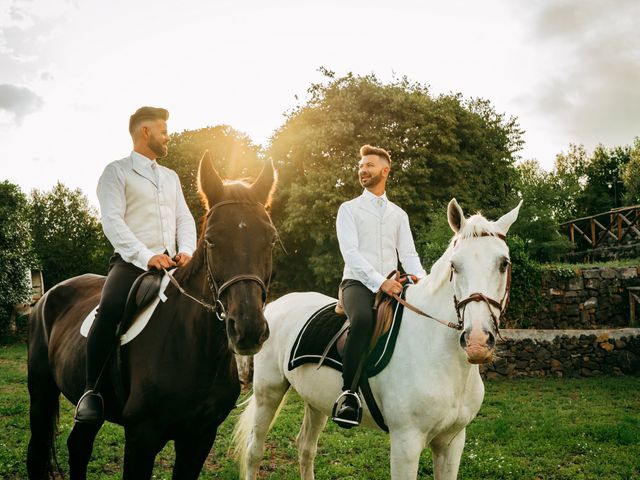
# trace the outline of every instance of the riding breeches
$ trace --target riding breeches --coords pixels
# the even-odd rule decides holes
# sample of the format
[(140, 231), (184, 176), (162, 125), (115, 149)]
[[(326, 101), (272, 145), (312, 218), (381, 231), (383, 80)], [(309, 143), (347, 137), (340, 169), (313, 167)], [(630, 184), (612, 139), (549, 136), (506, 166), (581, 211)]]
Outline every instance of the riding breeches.
[(136, 278), (145, 271), (123, 260), (120, 255), (116, 253), (110, 259), (107, 277), (102, 292), (97, 314), (87, 338), (86, 364), (86, 379), (87, 389), (94, 389), (101, 371), (108, 357), (109, 353), (115, 346), (115, 333), (124, 311), (128, 294)]
[(373, 307), (375, 294), (357, 280), (345, 279), (341, 284), (343, 308), (350, 322), (350, 328), (345, 346), (343, 358), (343, 390), (351, 389), (360, 361), (369, 344), (374, 327), (374, 318)]

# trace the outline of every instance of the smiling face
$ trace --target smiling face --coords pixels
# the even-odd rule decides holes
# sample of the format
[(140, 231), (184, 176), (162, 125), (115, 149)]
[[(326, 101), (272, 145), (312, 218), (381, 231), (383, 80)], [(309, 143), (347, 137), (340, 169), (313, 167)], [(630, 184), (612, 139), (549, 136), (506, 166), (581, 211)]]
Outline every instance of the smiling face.
[(378, 155), (370, 154), (362, 157), (358, 164), (358, 176), (361, 186), (370, 190), (380, 186), (381, 182), (383, 191), (390, 169), (390, 165), (387, 161)]
[(143, 127), (148, 148), (155, 154), (157, 158), (164, 158), (168, 153), (168, 145), (170, 138), (168, 133), (166, 121), (161, 119), (146, 121)]

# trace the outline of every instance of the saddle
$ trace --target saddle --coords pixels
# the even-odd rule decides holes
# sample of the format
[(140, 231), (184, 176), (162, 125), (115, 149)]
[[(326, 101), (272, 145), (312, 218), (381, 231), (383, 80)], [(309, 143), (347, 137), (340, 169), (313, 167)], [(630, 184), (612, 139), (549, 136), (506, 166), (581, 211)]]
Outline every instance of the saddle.
[(122, 318), (119, 324), (118, 335), (126, 331), (137, 312), (144, 309), (147, 305), (155, 299), (160, 291), (162, 280), (164, 273), (162, 270), (149, 270), (141, 274), (134, 282), (128, 294)]
[[(375, 313), (375, 323), (368, 350), (371, 350), (377, 344), (381, 337), (388, 333), (391, 327), (397, 303), (396, 299), (381, 290), (375, 294), (373, 309)], [(349, 324), (348, 318), (344, 325), (332, 340), (327, 347), (320, 364), (333, 344), (335, 343), (338, 349), (338, 352), (342, 355), (347, 336), (345, 333), (349, 330)], [(387, 275), (387, 279), (393, 278), (397, 281), (404, 284), (409, 280), (412, 284), (414, 280), (410, 275), (401, 275), (398, 270), (394, 270)], [(339, 289), (338, 296), (338, 301), (335, 307), (335, 314), (346, 317), (342, 302), (342, 289)]]

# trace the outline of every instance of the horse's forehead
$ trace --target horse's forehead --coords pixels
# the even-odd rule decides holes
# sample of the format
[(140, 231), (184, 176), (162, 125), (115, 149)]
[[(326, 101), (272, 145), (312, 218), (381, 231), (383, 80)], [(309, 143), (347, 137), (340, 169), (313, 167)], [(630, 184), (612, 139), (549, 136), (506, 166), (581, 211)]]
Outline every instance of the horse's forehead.
[(505, 242), (498, 237), (490, 236), (484, 236), (482, 237), (475, 237), (464, 239), (457, 244), (452, 256), (452, 261), (460, 262), (483, 263), (482, 260), (489, 261), (508, 255), (508, 248)]

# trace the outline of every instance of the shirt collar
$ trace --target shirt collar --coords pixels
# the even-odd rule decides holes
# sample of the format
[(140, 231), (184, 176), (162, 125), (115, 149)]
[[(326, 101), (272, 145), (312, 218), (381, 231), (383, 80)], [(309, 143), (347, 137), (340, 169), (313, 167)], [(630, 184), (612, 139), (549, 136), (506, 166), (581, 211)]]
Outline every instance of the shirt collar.
[(146, 168), (153, 168), (152, 165), (158, 163), (152, 160), (145, 156), (135, 151), (131, 151), (131, 157), (135, 165), (139, 167)]
[(362, 197), (371, 202), (376, 202), (377, 199), (382, 199), (385, 205), (387, 205), (386, 204), (388, 200), (386, 194), (386, 190), (381, 196), (377, 196), (365, 188), (362, 195)]

